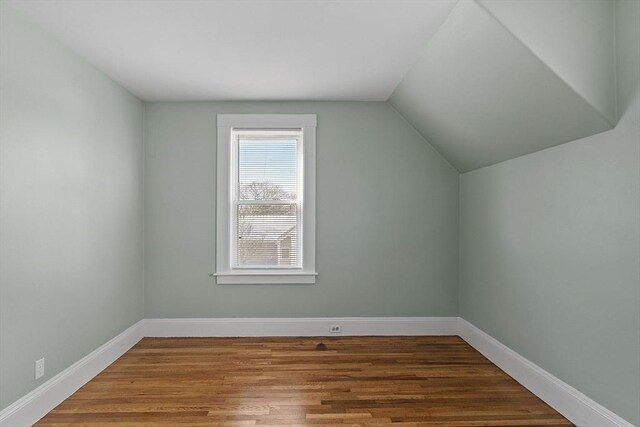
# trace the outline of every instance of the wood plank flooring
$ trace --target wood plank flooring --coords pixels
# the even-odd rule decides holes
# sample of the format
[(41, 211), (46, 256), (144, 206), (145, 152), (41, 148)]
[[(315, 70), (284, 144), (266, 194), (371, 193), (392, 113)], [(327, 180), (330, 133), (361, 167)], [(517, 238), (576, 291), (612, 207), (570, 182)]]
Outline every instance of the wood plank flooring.
[[(398, 427), (527, 426), (567, 426), (572, 424), (508, 376), (458, 337), (334, 337), (326, 338), (145, 338), (119, 359), (41, 420), (37, 426), (238, 426)], [(315, 346), (321, 342), (326, 343), (327, 350), (318, 351)]]

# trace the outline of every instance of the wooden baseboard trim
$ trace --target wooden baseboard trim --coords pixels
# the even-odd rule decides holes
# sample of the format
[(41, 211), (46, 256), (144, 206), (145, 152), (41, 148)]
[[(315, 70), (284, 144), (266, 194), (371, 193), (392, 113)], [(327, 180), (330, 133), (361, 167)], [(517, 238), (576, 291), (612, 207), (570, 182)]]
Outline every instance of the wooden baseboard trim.
[[(213, 319), (209, 318), (199, 319), (145, 319), (144, 324), (144, 336), (153, 337), (250, 337), (273, 336), (355, 336), (416, 335), (457, 335), (457, 317), (391, 317), (389, 318), (229, 318)], [(330, 328), (335, 325), (341, 327), (342, 333), (331, 333)]]
[(634, 427), (633, 425), (535, 364), (514, 351), (464, 319), (460, 318), (459, 323), (458, 335), (493, 363), (572, 422), (579, 427)]
[[(19, 427), (32, 425), (99, 373), (144, 337), (212, 337), (315, 336), (458, 335), (495, 364), (579, 427), (634, 427), (633, 425), (520, 355), (462, 318), (452, 317), (396, 317), (392, 318), (314, 318), (172, 319), (145, 319), (137, 323), (0, 412), (0, 427)], [(331, 333), (330, 328), (335, 325), (341, 326), (342, 332), (337, 334)]]
[(137, 343), (142, 337), (142, 320), (135, 324), (92, 352), (50, 379), (0, 412), (0, 427), (12, 427), (31, 426), (117, 359)]

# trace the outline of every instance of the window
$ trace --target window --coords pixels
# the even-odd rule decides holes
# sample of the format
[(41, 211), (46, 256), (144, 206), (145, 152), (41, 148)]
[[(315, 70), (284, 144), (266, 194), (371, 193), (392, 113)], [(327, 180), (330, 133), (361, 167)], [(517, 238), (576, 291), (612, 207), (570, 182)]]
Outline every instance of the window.
[(216, 276), (218, 284), (301, 283), (315, 283), (315, 160), (316, 115), (241, 115), (219, 114), (218, 119), (217, 175), (217, 209)]

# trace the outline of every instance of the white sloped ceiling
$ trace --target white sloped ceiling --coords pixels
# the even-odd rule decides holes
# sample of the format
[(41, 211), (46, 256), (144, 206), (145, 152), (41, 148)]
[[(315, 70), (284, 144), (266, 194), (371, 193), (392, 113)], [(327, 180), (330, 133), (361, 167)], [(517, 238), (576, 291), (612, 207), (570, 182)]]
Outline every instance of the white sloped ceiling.
[(425, 47), (420, 56), (390, 97), (389, 102), (432, 144), (461, 172), (475, 169), (611, 129), (616, 119), (613, 44), (613, 6), (609, 0), (600, 1), (570, 0), (566, 2), (531, 0), (512, 2), (489, 0), (460, 0), (436, 35)]

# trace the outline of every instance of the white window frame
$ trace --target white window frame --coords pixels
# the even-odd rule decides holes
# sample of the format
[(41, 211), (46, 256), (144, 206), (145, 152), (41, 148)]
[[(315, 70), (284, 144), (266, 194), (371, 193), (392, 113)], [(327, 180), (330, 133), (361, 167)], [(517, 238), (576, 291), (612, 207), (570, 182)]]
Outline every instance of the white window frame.
[[(316, 158), (316, 115), (310, 114), (217, 114), (217, 186), (216, 229), (216, 280), (218, 284), (315, 284), (317, 274), (315, 270)], [(237, 154), (234, 149), (233, 130), (302, 130), (302, 137), (298, 149), (302, 195), (298, 197), (301, 206), (299, 210), (301, 234), (301, 266), (284, 268), (280, 267), (268, 268), (239, 268), (233, 266), (232, 254), (235, 231), (233, 225), (234, 216), (232, 212), (235, 183)]]

